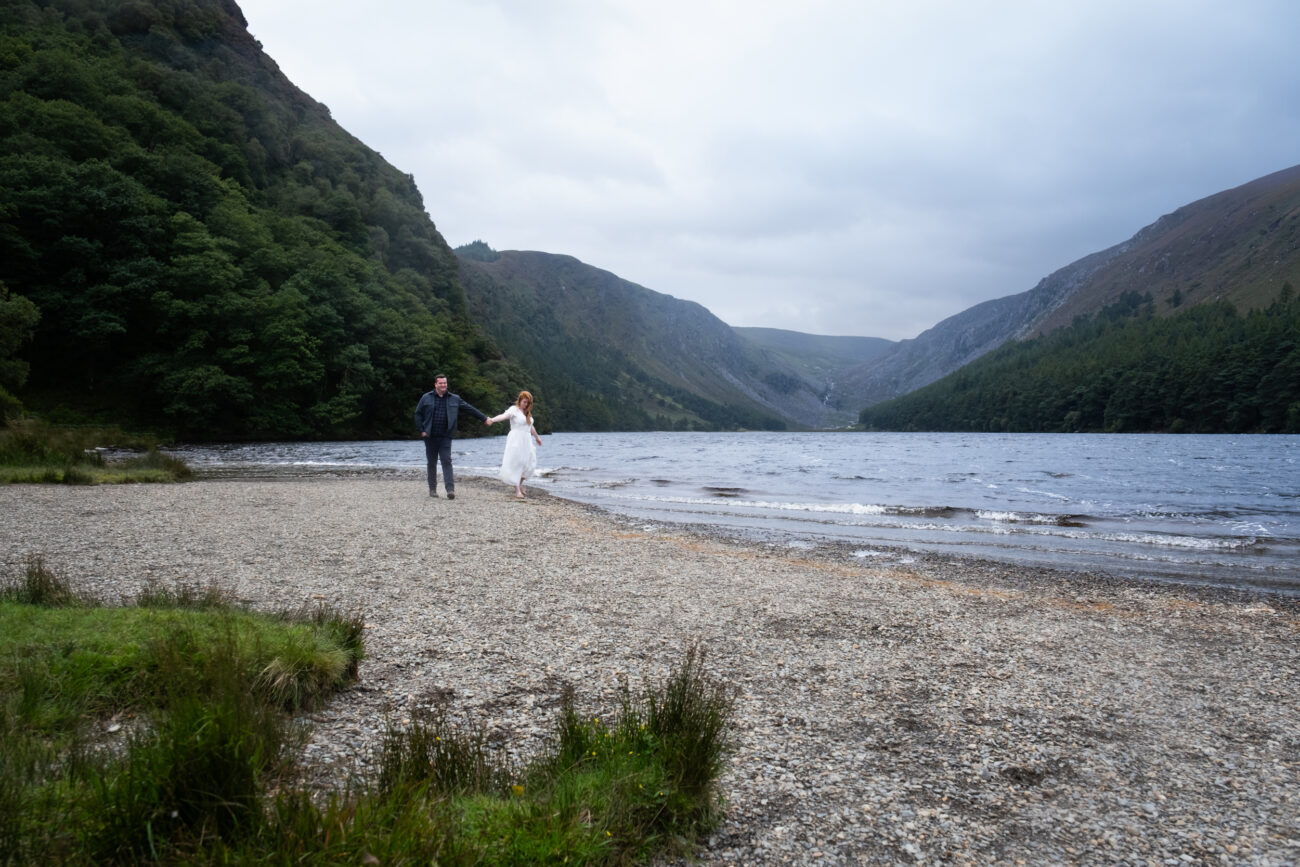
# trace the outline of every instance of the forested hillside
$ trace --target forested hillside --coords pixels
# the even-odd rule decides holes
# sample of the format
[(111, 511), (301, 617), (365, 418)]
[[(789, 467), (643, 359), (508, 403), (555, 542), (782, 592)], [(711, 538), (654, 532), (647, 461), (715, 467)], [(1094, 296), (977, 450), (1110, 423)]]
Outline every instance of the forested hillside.
[(699, 305), (641, 287), (568, 256), (522, 251), (495, 251), (482, 241), (457, 249), (473, 317), (508, 353), (538, 375), (554, 425), (570, 430), (690, 430), (803, 428), (852, 423), (856, 409), (826, 406), (822, 387), (793, 365), (740, 338), (734, 330)]
[(1242, 314), (1228, 301), (1202, 304), (1164, 318), (1156, 315), (1158, 302), (1130, 291), (1099, 313), (1043, 337), (1007, 344), (941, 380), (908, 395), (863, 410), (860, 421), (870, 430), (1067, 432), (1175, 432), (1300, 433), (1300, 301), (1287, 283), (1271, 305)]
[[(32, 408), (57, 421), (113, 421), (187, 438), (278, 438), (409, 434), (412, 408), (437, 371), (448, 372), (454, 388), (479, 406), (497, 406), (529, 376), (511, 365), (469, 319), (454, 256), (429, 219), (413, 181), (332, 122), (327, 109), (293, 87), (253, 40), (236, 5), (228, 0), (154, 0), (148, 3), (86, 0), (7, 0), (0, 10), (0, 278), (0, 317), (27, 300), (40, 314), (29, 343), (13, 335), (0, 344), (0, 363), (31, 364), (0, 381)], [(0, 321), (0, 334), (18, 333)]]

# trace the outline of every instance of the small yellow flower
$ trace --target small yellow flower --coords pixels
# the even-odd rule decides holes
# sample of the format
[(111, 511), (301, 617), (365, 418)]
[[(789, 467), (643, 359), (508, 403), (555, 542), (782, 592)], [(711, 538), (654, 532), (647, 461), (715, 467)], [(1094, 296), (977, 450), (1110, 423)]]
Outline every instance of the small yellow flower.
[(516, 795), (523, 795), (525, 790), (523, 785), (516, 784), (511, 786), (512, 792)]

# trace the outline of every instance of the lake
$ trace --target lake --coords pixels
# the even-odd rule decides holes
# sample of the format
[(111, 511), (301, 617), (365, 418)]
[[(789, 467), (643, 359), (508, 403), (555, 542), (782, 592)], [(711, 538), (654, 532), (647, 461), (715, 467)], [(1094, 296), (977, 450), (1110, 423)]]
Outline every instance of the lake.
[[(645, 433), (562, 433), (544, 436), (535, 487), (634, 519), (705, 525), (721, 532), (798, 547), (829, 541), (848, 544), (864, 561), (906, 562), (911, 552), (943, 553), (1141, 578), (1251, 588), (1300, 597), (1300, 436), (1235, 436), (860, 433)], [(419, 440), (395, 441), (209, 445), (171, 449), (203, 474), (423, 469), (425, 453)], [(458, 474), (494, 476), (505, 438), (457, 439), (454, 463)]]

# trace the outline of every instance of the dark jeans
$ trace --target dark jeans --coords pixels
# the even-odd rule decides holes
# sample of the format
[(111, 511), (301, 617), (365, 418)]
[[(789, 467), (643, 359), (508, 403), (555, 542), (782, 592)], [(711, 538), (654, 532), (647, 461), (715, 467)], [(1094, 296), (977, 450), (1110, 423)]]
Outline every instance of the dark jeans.
[(426, 451), (428, 483), (430, 491), (435, 491), (437, 483), (437, 463), (441, 462), (444, 479), (444, 487), (447, 492), (454, 491), (454, 479), (451, 455), (451, 447), (453, 438), (449, 436), (435, 436), (431, 435), (423, 438)]

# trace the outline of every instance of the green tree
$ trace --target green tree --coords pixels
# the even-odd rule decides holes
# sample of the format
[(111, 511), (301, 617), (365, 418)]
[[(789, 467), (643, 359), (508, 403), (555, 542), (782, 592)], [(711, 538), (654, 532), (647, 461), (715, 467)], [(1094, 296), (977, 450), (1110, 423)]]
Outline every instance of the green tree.
[(12, 395), (11, 390), (17, 390), (26, 382), (30, 368), (29, 363), (19, 357), (20, 350), (31, 338), (40, 317), (39, 309), (28, 299), (12, 293), (4, 283), (0, 280), (0, 423), (21, 411), (21, 403)]

